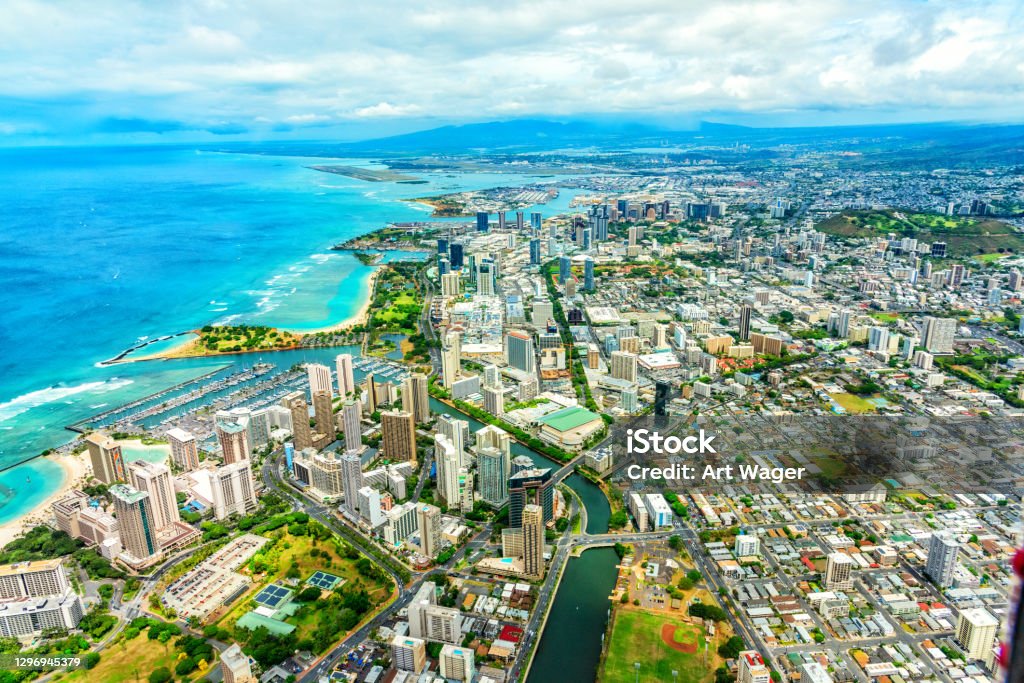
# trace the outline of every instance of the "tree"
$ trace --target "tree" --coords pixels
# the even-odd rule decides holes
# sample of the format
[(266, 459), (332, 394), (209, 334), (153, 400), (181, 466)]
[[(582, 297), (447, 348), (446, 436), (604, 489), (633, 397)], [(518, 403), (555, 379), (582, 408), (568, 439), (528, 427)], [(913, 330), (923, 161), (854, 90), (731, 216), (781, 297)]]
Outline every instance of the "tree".
[(308, 586), (296, 595), (296, 599), (300, 602), (313, 602), (319, 599), (322, 595), (322, 591), (319, 587), (313, 586)]
[(687, 572), (686, 577), (692, 581), (693, 583), (697, 583), (701, 581), (702, 577), (701, 573), (697, 569), (693, 569)]
[(718, 651), (719, 655), (726, 659), (735, 659), (744, 648), (744, 643), (741, 637), (734, 635), (728, 639), (728, 641), (719, 646)]
[(172, 680), (173, 676), (170, 670), (165, 667), (159, 667), (151, 672), (148, 678), (149, 683), (167, 683)]
[(674, 550), (678, 552), (683, 546), (683, 541), (681, 537), (677, 535), (674, 535), (669, 538), (669, 546)]

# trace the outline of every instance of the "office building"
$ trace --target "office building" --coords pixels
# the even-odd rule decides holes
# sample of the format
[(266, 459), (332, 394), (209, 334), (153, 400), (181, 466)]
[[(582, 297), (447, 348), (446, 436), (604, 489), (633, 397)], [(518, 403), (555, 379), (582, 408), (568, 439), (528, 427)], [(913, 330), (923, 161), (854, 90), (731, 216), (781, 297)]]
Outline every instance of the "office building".
[(571, 260), (566, 256), (559, 257), (559, 284), (563, 285), (571, 278)]
[(170, 446), (170, 460), (179, 469), (183, 471), (190, 471), (199, 467), (199, 460), (196, 439), (190, 432), (176, 427), (165, 432)]
[(587, 258), (584, 263), (584, 290), (590, 292), (595, 291), (596, 287), (595, 280), (595, 268), (593, 258)]
[(933, 533), (929, 543), (929, 549), (926, 563), (925, 572), (934, 583), (941, 588), (952, 586), (959, 552), (959, 545), (954, 538), (946, 534), (940, 533)]
[(416, 448), (415, 422), (413, 414), (407, 411), (386, 411), (381, 414), (381, 429), (382, 435), (380, 453), (386, 458), (399, 461), (416, 460), (417, 453)]
[(661, 380), (655, 382), (654, 416), (667, 416), (668, 412), (668, 406), (671, 395), (671, 386), (667, 381)]
[(826, 568), (824, 582), (826, 590), (852, 590), (853, 586), (852, 569), (854, 565), (854, 561), (849, 555), (839, 552), (834, 552), (827, 556)]
[(420, 673), (426, 665), (426, 654), (425, 643), (423, 639), (399, 635), (395, 635), (391, 645), (392, 662), (398, 671), (408, 671), (414, 673)]
[(960, 610), (956, 630), (956, 640), (963, 648), (969, 658), (983, 662), (991, 670), (993, 666), (995, 643), (999, 621), (989, 612), (985, 608), (975, 607)]
[(750, 334), (752, 307), (747, 304), (743, 304), (740, 309), (739, 314), (739, 341), (748, 341), (750, 338)]
[(479, 211), (476, 214), (476, 226), (477, 232), (485, 233), (489, 231), (489, 215), (487, 212)]
[(282, 398), (282, 405), (290, 411), (291, 415), (293, 442), (296, 451), (301, 451), (313, 446), (312, 429), (309, 423), (309, 409), (308, 404), (302, 392), (296, 391), (288, 394)]
[(90, 459), (92, 466), (93, 475), (96, 479), (105, 484), (112, 484), (126, 481), (126, 470), (121, 448), (109, 435), (101, 432), (93, 432), (86, 437), (85, 442), (90, 455)]
[(473, 679), (475, 671), (475, 664), (474, 651), (468, 648), (447, 644), (442, 649), (439, 656), (439, 667), (441, 677), (447, 681), (453, 680), (465, 683), (470, 683)]
[(428, 385), (428, 377), (421, 373), (410, 373), (403, 382), (402, 389), (403, 409), (414, 414), (414, 420), (418, 423), (429, 422), (430, 416)]

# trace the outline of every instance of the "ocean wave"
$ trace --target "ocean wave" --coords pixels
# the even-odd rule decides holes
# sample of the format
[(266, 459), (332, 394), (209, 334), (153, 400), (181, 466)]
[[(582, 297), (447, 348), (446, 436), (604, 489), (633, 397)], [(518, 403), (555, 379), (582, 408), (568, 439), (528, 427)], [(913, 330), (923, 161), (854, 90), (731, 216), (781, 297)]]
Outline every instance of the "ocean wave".
[(62, 401), (68, 397), (87, 392), (107, 392), (121, 388), (133, 383), (132, 379), (119, 379), (115, 378), (108, 381), (89, 382), (74, 386), (56, 386), (27, 393), (0, 404), (0, 422), (4, 422), (27, 411), (52, 402)]

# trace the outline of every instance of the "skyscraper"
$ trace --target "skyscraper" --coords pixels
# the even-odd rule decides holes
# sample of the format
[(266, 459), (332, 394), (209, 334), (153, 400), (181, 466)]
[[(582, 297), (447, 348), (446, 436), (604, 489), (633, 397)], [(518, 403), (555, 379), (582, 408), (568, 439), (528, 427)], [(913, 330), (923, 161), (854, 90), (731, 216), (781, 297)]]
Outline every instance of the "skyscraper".
[(500, 416), (504, 414), (504, 392), (502, 386), (496, 387), (484, 387), (480, 390), (483, 395), (483, 408), (489, 413), (496, 416)]
[(542, 227), (542, 214), (538, 212), (532, 212), (530, 217), (531, 219), (531, 226), (532, 230), (536, 231), (540, 231)]
[(182, 428), (171, 428), (166, 434), (170, 447), (170, 454), (171, 462), (177, 467), (184, 471), (190, 471), (199, 467), (198, 449), (194, 435)]
[(436, 427), (437, 432), (446, 436), (460, 455), (460, 467), (463, 463), (464, 452), (468, 445), (469, 425), (467, 421), (458, 419), (449, 415), (443, 414), (438, 416)]
[(354, 516), (360, 513), (357, 493), (364, 485), (364, 481), (360, 457), (352, 451), (341, 455), (341, 475), (345, 500), (344, 505)]
[(496, 509), (504, 505), (508, 499), (508, 481), (510, 470), (510, 462), (507, 454), (494, 447), (478, 447), (476, 453), (480, 495), (482, 500)]
[(309, 411), (308, 404), (302, 392), (296, 391), (288, 394), (282, 398), (282, 405), (289, 410), (291, 414), (293, 441), (295, 449), (299, 451), (312, 447), (313, 443), (312, 436), (312, 430), (309, 423)]
[(524, 570), (526, 575), (535, 579), (541, 579), (544, 574), (544, 558), (545, 526), (543, 509), (537, 504), (527, 504), (522, 511), (523, 546), (524, 550)]
[(340, 354), (335, 358), (338, 389), (339, 395), (343, 397), (356, 390), (353, 367), (353, 358), (351, 354)]
[(414, 413), (415, 421), (419, 423), (429, 422), (430, 416), (428, 382), (427, 376), (421, 373), (410, 373), (403, 382), (402, 394), (404, 410)]
[(126, 561), (130, 566), (143, 566), (149, 563), (159, 552), (155, 525), (151, 509), (149, 494), (123, 484), (116, 484), (110, 487), (109, 492), (113, 500), (115, 513), (119, 526), (119, 533)]
[(489, 231), (489, 215), (487, 212), (479, 211), (476, 214), (476, 226), (477, 232), (485, 233)]
[(157, 532), (180, 521), (180, 517), (174, 487), (173, 478), (169, 469), (166, 465), (142, 460), (138, 460), (128, 464), (134, 486), (137, 490), (148, 493), (153, 521), (153, 531)]
[(771, 683), (770, 669), (766, 665), (761, 655), (756, 650), (747, 650), (739, 653), (738, 659), (737, 683)]
[(396, 635), (392, 641), (392, 660), (396, 668), (400, 671), (407, 671), (415, 673), (422, 671), (426, 664), (426, 656), (425, 643), (423, 639), (400, 635)]
[(328, 437), (328, 441), (333, 441), (336, 431), (336, 426), (334, 417), (332, 396), (329, 391), (318, 390), (312, 394), (316, 429), (318, 434)]
[(441, 534), (440, 519), (441, 515), (439, 507), (428, 504), (422, 504), (417, 506), (417, 524), (420, 537), (420, 548), (423, 555), (429, 558), (434, 558), (440, 551)]
[(611, 353), (610, 362), (610, 373), (611, 377), (631, 382), (637, 382), (637, 357), (635, 354), (621, 351), (615, 351)]
[(520, 471), (512, 475), (509, 480), (509, 528), (522, 528), (523, 509), (530, 504), (539, 505), (543, 511), (545, 524), (553, 518), (553, 488), (550, 468), (541, 469), (536, 467)]
[(458, 508), (460, 499), (459, 474), (462, 459), (461, 455), (448, 437), (439, 433), (434, 435), (434, 456), (437, 469), (436, 474), (437, 488), (442, 497), (450, 508)]
[(668, 406), (671, 395), (671, 385), (666, 381), (658, 379), (655, 383), (655, 392), (654, 415), (661, 417), (667, 416), (668, 412)]
[(360, 421), (362, 409), (361, 402), (357, 399), (352, 399), (345, 401), (342, 410), (342, 430), (344, 434), (345, 448), (348, 451), (357, 451), (361, 449), (362, 445), (361, 423)]
[(562, 256), (559, 260), (559, 284), (564, 284), (571, 276), (571, 262), (568, 256)]
[(126, 481), (125, 467), (121, 447), (108, 435), (101, 432), (95, 432), (88, 435), (85, 440), (90, 456), (94, 477), (105, 484), (111, 484)]
[(834, 552), (827, 556), (826, 568), (824, 580), (824, 583), (827, 590), (851, 590), (853, 586), (852, 571), (854, 561), (848, 554), (840, 552)]
[(924, 320), (923, 343), (927, 351), (934, 353), (943, 354), (953, 353), (953, 346), (956, 328), (956, 320), (952, 318), (937, 318), (928, 316)]
[(529, 244), (530, 264), (533, 265), (540, 265), (542, 256), (541, 247), (541, 240), (535, 237), (530, 240)]
[(739, 316), (739, 341), (748, 341), (750, 338), (750, 331), (752, 307), (747, 304), (743, 304), (740, 309)]
[(449, 248), (451, 268), (455, 270), (461, 269), (464, 265), (464, 245), (456, 242), (451, 244)]
[(250, 453), (247, 430), (243, 425), (218, 419), (215, 423), (215, 431), (221, 449), (223, 464), (229, 464), (243, 460), (248, 458)]
[(505, 339), (505, 354), (508, 365), (519, 370), (530, 373), (535, 372), (535, 355), (532, 335), (519, 330), (512, 330), (507, 333)]
[(405, 411), (386, 411), (381, 414), (381, 428), (382, 436), (380, 452), (382, 456), (394, 460), (404, 461), (416, 459), (415, 419), (412, 413)]
[(452, 385), (459, 375), (461, 370), (461, 336), (457, 333), (452, 332), (445, 335), (442, 350), (442, 376), (443, 384), (446, 389), (451, 389)]
[(333, 394), (333, 388), (330, 368), (324, 365), (312, 363), (307, 363), (306, 367), (310, 390), (310, 395), (313, 396), (316, 392), (321, 391), (327, 392), (331, 397)]
[(951, 536), (941, 533), (934, 533), (930, 540), (925, 572), (935, 584), (942, 588), (952, 585), (959, 552), (959, 544)]
[(453, 680), (468, 683), (474, 679), (475, 665), (474, 650), (446, 643), (442, 648), (439, 657), (439, 671), (442, 678), (446, 680)]
[(584, 263), (584, 289), (587, 291), (594, 291), (596, 287), (595, 284), (595, 277), (594, 262), (592, 258), (587, 258)]
[(956, 639), (970, 657), (970, 658), (984, 662), (987, 667), (993, 668), (995, 642), (999, 621), (989, 612), (985, 609), (980, 607), (961, 609), (957, 622)]

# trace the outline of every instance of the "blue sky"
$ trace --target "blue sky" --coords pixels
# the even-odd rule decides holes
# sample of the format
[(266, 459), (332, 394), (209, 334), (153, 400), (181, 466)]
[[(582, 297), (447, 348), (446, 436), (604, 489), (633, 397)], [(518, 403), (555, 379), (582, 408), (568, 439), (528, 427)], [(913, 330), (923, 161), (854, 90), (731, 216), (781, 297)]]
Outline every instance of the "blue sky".
[(91, 1), (55, 3), (9, 0), (0, 5), (0, 144), (289, 138), (365, 138), (452, 123), (525, 117), (584, 118), (596, 115), (685, 127), (700, 119), (756, 125), (811, 125), (932, 120), (1019, 121), (1024, 110), (1024, 4), (1012, 1), (911, 2), (898, 0), (795, 0), (791, 2), (691, 2), (687, 0), (598, 0), (547, 2), (359, 2), (307, 0), (301, 3), (217, 0), (157, 3)]

